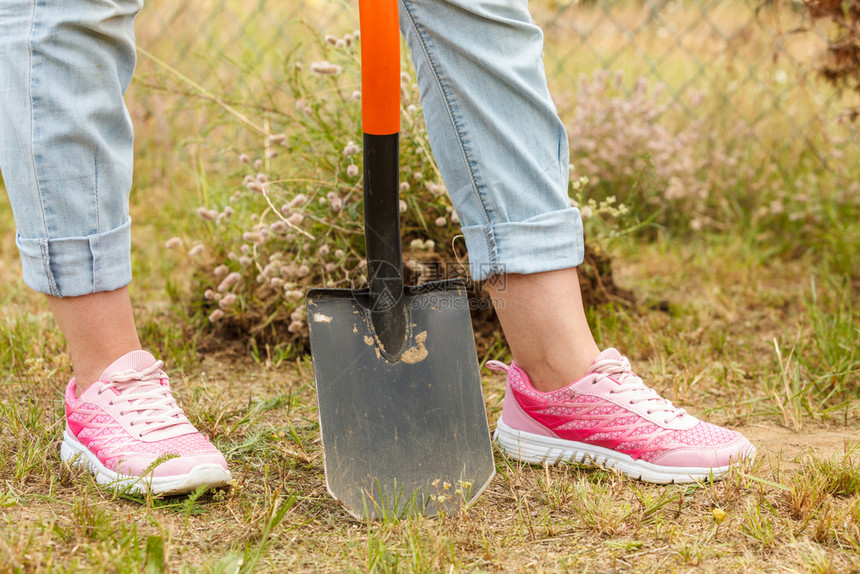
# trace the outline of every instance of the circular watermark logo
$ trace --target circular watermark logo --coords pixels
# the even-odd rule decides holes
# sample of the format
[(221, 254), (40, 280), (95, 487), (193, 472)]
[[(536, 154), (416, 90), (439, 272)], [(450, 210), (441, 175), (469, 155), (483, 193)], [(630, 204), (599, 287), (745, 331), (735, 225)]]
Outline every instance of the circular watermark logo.
[(353, 290), (357, 290), (366, 287), (371, 287), (372, 291), (369, 302), (370, 312), (380, 312), (390, 310), (399, 304), (404, 295), (403, 290), (403, 282), (401, 270), (385, 261), (368, 261), (367, 265), (354, 271), (350, 279), (350, 283)]

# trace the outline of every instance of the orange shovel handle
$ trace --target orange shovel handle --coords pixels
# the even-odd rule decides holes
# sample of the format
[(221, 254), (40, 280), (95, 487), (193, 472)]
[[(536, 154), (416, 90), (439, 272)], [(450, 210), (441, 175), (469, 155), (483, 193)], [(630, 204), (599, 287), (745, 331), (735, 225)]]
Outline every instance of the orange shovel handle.
[(400, 126), (400, 44), (397, 0), (359, 0), (361, 39), (362, 124), (363, 133), (375, 135), (389, 135), (399, 132)]

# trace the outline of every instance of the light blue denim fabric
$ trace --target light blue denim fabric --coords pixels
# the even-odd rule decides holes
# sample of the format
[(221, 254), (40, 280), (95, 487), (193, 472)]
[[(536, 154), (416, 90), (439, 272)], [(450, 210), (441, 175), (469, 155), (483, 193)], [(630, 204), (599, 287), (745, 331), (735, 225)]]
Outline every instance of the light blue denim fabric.
[(584, 256), (583, 232), (579, 210), (571, 208), (568, 196), (569, 159), (567, 135), (549, 95), (542, 59), (543, 33), (531, 20), (526, 0), (400, 0), (400, 24), (409, 46), (416, 69), (431, 146), (461, 224), (467, 246), (473, 279), (482, 280), (497, 273), (531, 273), (579, 266)]
[[(122, 97), (130, 81), (135, 62), (133, 22), (143, 0), (0, 0), (0, 166), (15, 215), (25, 282), (38, 291), (58, 296), (73, 296), (121, 288), (131, 280), (128, 202), (132, 171), (132, 128)], [(496, 273), (532, 273), (580, 265), (584, 253), (580, 213), (568, 203), (568, 138), (549, 96), (541, 57), (543, 34), (531, 21), (526, 0), (400, 0), (401, 28), (409, 44), (418, 73), (423, 106), (433, 150), (464, 231), (474, 280), (482, 280)]]
[(143, 0), (1, 0), (0, 5), (0, 166), (18, 228), (17, 240), (25, 282), (35, 290), (56, 296), (74, 296), (117, 289), (131, 281), (129, 197), (132, 174), (132, 126), (122, 98), (135, 66), (133, 22)]

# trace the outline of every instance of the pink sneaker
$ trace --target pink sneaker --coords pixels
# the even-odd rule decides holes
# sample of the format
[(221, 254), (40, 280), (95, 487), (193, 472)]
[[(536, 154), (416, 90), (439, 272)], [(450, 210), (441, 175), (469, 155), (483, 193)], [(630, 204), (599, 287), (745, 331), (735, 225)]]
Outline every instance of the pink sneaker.
[(661, 397), (632, 372), (629, 361), (611, 347), (598, 355), (586, 376), (557, 391), (544, 393), (533, 388), (526, 373), (514, 363), (509, 366), (497, 361), (488, 361), (487, 366), (495, 370), (507, 370), (507, 383), (502, 414), (494, 436), (501, 449), (510, 457), (528, 463), (569, 461), (615, 468), (630, 477), (653, 483), (685, 483), (723, 477), (734, 464), (752, 457), (756, 450), (747, 439), (737, 432), (701, 421)]
[[(65, 393), (66, 423), (60, 459), (76, 464), (84, 464), (94, 473), (98, 482), (140, 493), (173, 494), (191, 491), (202, 485), (215, 487), (227, 484), (231, 479), (224, 457), (188, 420), (173, 398), (167, 376), (161, 368), (164, 364), (145, 351), (134, 351), (118, 359), (105, 370), (98, 380), (77, 399), (75, 379), (70, 382)], [(160, 457), (163, 462), (153, 465)]]

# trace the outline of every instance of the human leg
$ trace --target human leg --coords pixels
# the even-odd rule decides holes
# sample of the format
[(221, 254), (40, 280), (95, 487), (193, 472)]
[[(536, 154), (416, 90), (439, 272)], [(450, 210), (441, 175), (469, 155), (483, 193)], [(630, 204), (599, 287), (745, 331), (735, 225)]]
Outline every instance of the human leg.
[(585, 374), (598, 351), (585, 318), (575, 266), (583, 260), (582, 227), (578, 209), (571, 207), (568, 195), (568, 138), (550, 97), (541, 58), (542, 31), (532, 23), (525, 0), (478, 4), (464, 0), (403, 0), (400, 25), (408, 41), (416, 67), (431, 144), (464, 230), (474, 280), (493, 278), (487, 285), (515, 359), (531, 376), (536, 387), (552, 391)]
[(18, 229), (17, 238), (25, 282), (37, 291), (59, 297), (71, 297), (121, 288), (131, 280), (128, 198), (132, 173), (132, 126), (122, 98), (134, 69), (133, 19), (141, 6), (141, 0), (120, 0), (100, 2), (47, 0), (4, 0), (0, 9), (0, 164)]
[(125, 353), (140, 348), (126, 286), (131, 278), (128, 202), (132, 168), (132, 128), (122, 97), (131, 79), (135, 58), (132, 23), (142, 4), (139, 0), (96, 3), (20, 0), (10, 0), (0, 5), (0, 134), (0, 164), (18, 229), (17, 238), (25, 283), (46, 295), (51, 309), (66, 338), (80, 389), (95, 381), (109, 364)]
[(132, 126), (122, 98), (134, 69), (133, 19), (142, 6), (142, 0), (67, 1), (5, 0), (0, 5), (0, 163), (18, 229), (17, 240), (26, 284), (47, 296), (49, 304), (68, 343), (76, 375), (66, 389), (66, 428), (61, 453), (63, 459), (89, 466), (100, 481), (158, 493), (170, 493), (223, 484), (231, 479), (222, 455), (190, 424), (175, 402), (160, 361), (140, 349), (127, 288), (131, 276), (128, 201), (132, 172)]
[(750, 455), (754, 449), (740, 434), (702, 422), (660, 397), (632, 372), (629, 362), (613, 348), (599, 353), (585, 318), (575, 266), (582, 262), (582, 227), (578, 211), (569, 204), (567, 136), (550, 100), (541, 59), (542, 34), (529, 17), (526, 0), (499, 0), (477, 3), (466, 0), (401, 0), (401, 27), (409, 43), (418, 76), (431, 145), (464, 230), (474, 280), (490, 279), (488, 287), (516, 362), (510, 366), (493, 365), (509, 372), (502, 417), (495, 437), (510, 456), (529, 462), (588, 459), (609, 464), (632, 476), (656, 482), (680, 482), (726, 472), (730, 464)]
[(126, 286), (131, 278), (128, 197), (131, 184), (133, 133), (122, 97), (131, 79), (135, 61), (132, 23), (142, 3), (138, 0), (99, 3), (37, 2), (30, 0), (10, 0), (0, 5), (0, 101), (0, 163), (18, 229), (17, 238), (25, 283), (46, 295), (51, 309), (66, 338), (80, 390), (95, 381), (105, 368), (118, 357), (140, 348)]
[(525, 0), (486, 2), (463, 0), (400, 0), (401, 29), (407, 40), (417, 72), (423, 109), (433, 152), (462, 226), (469, 254), (472, 277), (479, 281), (494, 275), (513, 273), (523, 274), (574, 267), (582, 261), (583, 254), (581, 218), (568, 199), (568, 137), (550, 98), (541, 59), (543, 33), (531, 21)]
[(545, 392), (555, 390), (584, 375), (599, 352), (586, 320), (576, 268), (570, 268), (531, 274), (508, 274), (488, 281), (488, 288), (496, 311), (515, 360), (529, 375), (535, 388)]
[(56, 321), (64, 334), (73, 362), (75, 380), (79, 382), (76, 386), (78, 396), (97, 380), (102, 373), (113, 361), (129, 352), (142, 349), (135, 326), (132, 308), (127, 286), (116, 290), (101, 292), (75, 297), (58, 297), (48, 296), (49, 305)]

